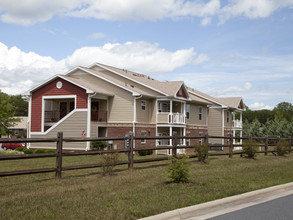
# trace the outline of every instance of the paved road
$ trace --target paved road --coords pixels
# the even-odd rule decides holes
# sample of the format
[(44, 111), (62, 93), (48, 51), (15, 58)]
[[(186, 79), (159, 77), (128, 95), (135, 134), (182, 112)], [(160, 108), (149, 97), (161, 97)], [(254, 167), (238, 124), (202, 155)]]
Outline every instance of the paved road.
[(278, 220), (293, 219), (293, 214), (292, 210), (293, 206), (293, 195), (289, 195), (284, 197), (267, 202), (232, 212), (222, 215), (215, 217), (209, 219), (212, 220), (247, 220), (251, 219), (256, 220), (264, 220), (262, 219), (271, 220), (269, 219)]

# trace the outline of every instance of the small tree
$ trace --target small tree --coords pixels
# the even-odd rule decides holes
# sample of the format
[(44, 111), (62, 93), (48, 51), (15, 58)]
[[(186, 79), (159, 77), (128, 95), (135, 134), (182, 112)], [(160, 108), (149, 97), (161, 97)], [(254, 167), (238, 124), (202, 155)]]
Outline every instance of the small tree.
[(172, 182), (177, 183), (188, 183), (189, 181), (189, 165), (186, 160), (188, 157), (184, 155), (183, 157), (179, 158), (172, 158), (172, 163), (171, 163), (168, 171), (169, 173), (169, 180), (170, 178)]
[(281, 140), (275, 147), (275, 151), (276, 151), (278, 156), (285, 156), (285, 153), (286, 155), (289, 151), (289, 143), (287, 141), (283, 140)]
[(256, 142), (252, 140), (247, 140), (249, 141), (244, 141), (243, 144), (243, 149), (244, 153), (248, 159), (249, 158), (254, 159), (256, 156), (257, 148), (257, 144)]
[(201, 144), (196, 144), (195, 147), (195, 151), (198, 158), (198, 161), (204, 163), (205, 163), (207, 158), (208, 158), (208, 145), (205, 143)]
[(103, 174), (105, 177), (108, 173), (108, 175), (113, 175), (114, 171), (114, 167), (115, 167), (119, 159), (119, 157), (118, 152), (114, 152), (112, 153), (108, 153), (102, 154), (103, 162), (102, 161), (103, 167), (102, 165), (103, 170)]

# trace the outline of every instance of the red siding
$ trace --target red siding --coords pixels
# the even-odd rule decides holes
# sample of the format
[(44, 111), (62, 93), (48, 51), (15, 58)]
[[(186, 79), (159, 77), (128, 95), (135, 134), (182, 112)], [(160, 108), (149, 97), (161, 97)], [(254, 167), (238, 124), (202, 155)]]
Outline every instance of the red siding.
[[(181, 87), (178, 92), (177, 91), (176, 97), (187, 98), (187, 96), (184, 91), (183, 87)], [(180, 89), (182, 93), (181, 94), (179, 93)]]
[[(42, 96), (48, 96), (69, 95), (75, 95), (77, 96), (76, 101), (76, 108), (78, 109), (87, 108), (87, 95), (86, 90), (79, 87), (64, 80), (60, 78), (58, 78), (45, 85), (32, 93), (31, 115), (31, 131), (34, 132), (41, 132), (41, 128), (42, 106)], [(61, 89), (56, 88), (56, 82), (61, 81), (63, 85)]]

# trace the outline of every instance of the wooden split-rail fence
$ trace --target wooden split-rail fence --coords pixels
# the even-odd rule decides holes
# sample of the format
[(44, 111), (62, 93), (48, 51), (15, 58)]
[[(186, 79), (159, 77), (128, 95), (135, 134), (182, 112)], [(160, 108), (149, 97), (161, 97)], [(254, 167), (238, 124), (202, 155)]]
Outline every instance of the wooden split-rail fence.
[[(128, 160), (124, 161), (119, 161), (114, 164), (106, 164), (109, 165), (128, 165), (128, 169), (133, 169), (135, 163), (144, 163), (167, 160), (170, 159), (170, 156), (162, 157), (154, 157), (143, 159), (134, 160), (135, 152), (142, 150), (172, 150), (172, 156), (175, 157), (178, 149), (192, 149), (194, 146), (179, 145), (181, 139), (204, 139), (204, 141), (210, 148), (218, 147), (222, 148), (224, 147), (229, 149), (228, 153), (222, 152), (209, 152), (209, 156), (228, 155), (230, 159), (235, 154), (242, 154), (242, 151), (233, 151), (234, 146), (243, 146), (239, 144), (233, 144), (233, 140), (235, 139), (239, 140), (252, 139), (257, 141), (259, 147), (264, 147), (264, 151), (259, 151), (256, 153), (263, 153), (267, 156), (269, 152), (274, 152), (268, 148), (281, 140), (286, 140), (289, 144), (289, 152), (292, 152), (292, 137), (285, 138), (253, 137), (252, 136), (246, 137), (238, 137), (236, 138), (231, 135), (227, 136), (210, 136), (207, 134), (204, 136), (179, 136), (175, 131), (172, 136), (134, 136), (131, 132), (124, 137), (95, 137), (87, 138), (83, 137), (75, 138), (69, 138), (63, 137), (63, 132), (58, 132), (56, 138), (34, 138), (20, 139), (21, 138), (14, 139), (0, 139), (0, 143), (22, 143), (45, 142), (56, 142), (56, 153), (50, 153), (29, 154), (15, 155), (6, 155), (0, 156), (0, 161), (7, 160), (18, 160), (38, 158), (55, 157), (56, 159), (56, 166), (52, 168), (47, 168), (1, 172), (0, 173), (0, 177), (30, 174), (55, 172), (55, 178), (60, 180), (63, 171), (82, 169), (102, 167), (105, 166), (105, 163), (101, 163), (81, 165), (62, 166), (62, 158), (68, 156), (96, 155), (108, 153), (123, 153), (128, 155)], [(87, 142), (89, 141), (125, 141), (125, 149), (111, 150), (95, 150), (75, 152), (67, 152), (63, 150), (63, 142)], [(145, 139), (150, 140), (160, 140), (165, 139), (169, 140), (172, 139), (172, 145), (166, 145), (152, 146), (141, 148), (134, 148), (134, 140), (143, 140)], [(227, 144), (209, 144), (209, 138), (229, 140)], [(190, 158), (196, 158), (196, 155), (189, 155)], [(268, 142), (275, 142), (273, 144)]]

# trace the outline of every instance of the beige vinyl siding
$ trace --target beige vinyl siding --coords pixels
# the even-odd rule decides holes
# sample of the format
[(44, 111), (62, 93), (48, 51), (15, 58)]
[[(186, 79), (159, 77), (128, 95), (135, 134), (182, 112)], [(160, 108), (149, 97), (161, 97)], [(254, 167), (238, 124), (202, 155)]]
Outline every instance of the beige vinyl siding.
[[(232, 128), (232, 119), (233, 121), (232, 112), (227, 110), (225, 112), (224, 110), (224, 115), (225, 121), (224, 119), (224, 124), (226, 128)], [(227, 122), (227, 112), (229, 112), (229, 122)]]
[[(222, 136), (222, 109), (220, 108), (210, 108), (209, 112), (208, 125), (208, 134), (212, 136)], [(212, 143), (222, 143), (221, 140), (222, 139), (209, 139), (209, 142)]]
[[(83, 130), (86, 132), (87, 124), (87, 111), (76, 111), (64, 121), (62, 122), (56, 127), (47, 134), (45, 135), (31, 135), (31, 138), (53, 138), (57, 137), (57, 133), (60, 131), (63, 132), (63, 137), (81, 137), (81, 134)], [(63, 145), (63, 149), (86, 149), (86, 142), (76, 142), (68, 143), (64, 142)], [(56, 143), (52, 142), (54, 143), (31, 143), (31, 147), (34, 148), (56, 148)]]
[[(136, 122), (141, 123), (155, 123), (156, 118), (155, 117), (155, 100), (153, 99), (146, 99), (143, 98), (136, 100)], [(142, 110), (141, 103), (143, 101), (145, 101), (145, 110)]]
[(111, 92), (114, 96), (109, 98), (108, 120), (109, 123), (123, 122), (127, 122), (129, 123), (133, 121), (133, 108), (134, 98), (132, 95), (132, 93), (116, 86), (98, 78), (90, 75), (86, 73), (83, 77), (83, 79), (93, 83), (97, 86), (103, 88), (103, 89)]
[(159, 112), (157, 115), (157, 123), (169, 123), (169, 113), (167, 112)]
[[(207, 125), (207, 108), (204, 106), (202, 106), (190, 103), (186, 103), (190, 105), (189, 117), (186, 121), (188, 125)], [(199, 120), (199, 110), (200, 106), (202, 109), (202, 118), (203, 119)]]

